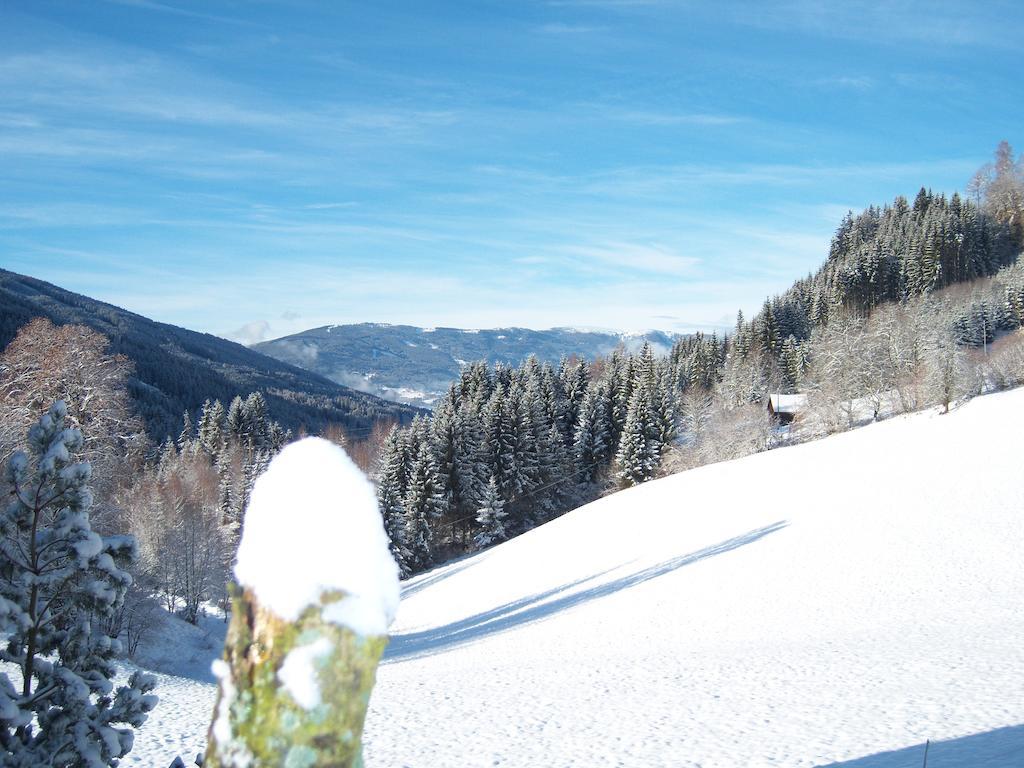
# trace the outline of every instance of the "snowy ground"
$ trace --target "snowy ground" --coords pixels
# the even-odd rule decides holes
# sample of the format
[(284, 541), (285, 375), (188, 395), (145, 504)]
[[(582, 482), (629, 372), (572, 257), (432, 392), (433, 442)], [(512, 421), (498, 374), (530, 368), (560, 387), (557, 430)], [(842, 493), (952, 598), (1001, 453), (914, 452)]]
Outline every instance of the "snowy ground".
[[(823, 440), (691, 471), (598, 501), (499, 547), (422, 575), (408, 583), (367, 721), (366, 765), (383, 767), (560, 766), (835, 766), (873, 768), (922, 765), (925, 739), (932, 739), (929, 768), (1024, 766), (1024, 473), (1020, 437), (1024, 432), (1024, 389), (976, 399), (949, 415), (925, 414), (899, 418)], [(175, 754), (199, 749), (213, 700), (213, 687), (197, 679), (163, 677), (162, 703), (140, 734), (128, 764), (165, 766)]]
[(210, 666), (213, 659), (219, 657), (223, 647), (226, 625), (222, 617), (215, 615), (201, 615), (196, 626), (163, 613), (161, 620), (153, 629), (138, 660), (143, 667), (155, 673), (158, 681), (156, 691), (161, 701), (141, 730), (136, 733), (136, 746), (121, 763), (127, 766), (145, 766), (149, 768), (166, 768), (179, 753), (190, 766), (196, 754), (204, 751), (208, 726), (216, 689)]

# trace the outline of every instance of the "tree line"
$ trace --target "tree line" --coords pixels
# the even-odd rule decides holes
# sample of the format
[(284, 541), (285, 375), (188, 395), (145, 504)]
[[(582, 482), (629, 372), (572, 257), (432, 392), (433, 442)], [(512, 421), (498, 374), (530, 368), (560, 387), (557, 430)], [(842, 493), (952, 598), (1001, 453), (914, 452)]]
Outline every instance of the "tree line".
[(380, 502), (395, 557), (407, 574), (524, 531), (609, 490), (641, 483), (659, 474), (761, 451), (781, 440), (764, 407), (768, 392), (808, 392), (808, 414), (820, 433), (848, 427), (860, 420), (937, 403), (947, 408), (962, 395), (1019, 381), (1019, 340), (1011, 339), (984, 360), (970, 357), (970, 349), (987, 346), (1024, 324), (1024, 268), (1016, 261), (1024, 241), (1024, 171), (1005, 142), (972, 184), (975, 201), (920, 190), (913, 203), (899, 196), (892, 204), (843, 218), (822, 268), (766, 303), (749, 322), (740, 312), (733, 333), (681, 338), (666, 356), (656, 357), (648, 345), (634, 355), (621, 350), (595, 361), (563, 360), (558, 368), (530, 359), (517, 368), (476, 363), (467, 366), (430, 417), (418, 417), (409, 428), (396, 427), (384, 442), (376, 472)]

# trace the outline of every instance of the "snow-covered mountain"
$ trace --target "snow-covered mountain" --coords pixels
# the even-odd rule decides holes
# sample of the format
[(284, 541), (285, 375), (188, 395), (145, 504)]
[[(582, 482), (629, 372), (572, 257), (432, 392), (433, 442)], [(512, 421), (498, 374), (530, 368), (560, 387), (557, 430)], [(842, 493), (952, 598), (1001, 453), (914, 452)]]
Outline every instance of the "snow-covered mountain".
[(180, 433), (184, 409), (195, 417), (206, 398), (216, 398), (227, 404), (235, 397), (259, 391), (264, 394), (271, 416), (288, 429), (317, 431), (329, 424), (340, 425), (355, 433), (364, 432), (377, 421), (409, 423), (418, 411), (375, 398), (327, 379), (222, 338), (154, 321), (148, 318), (34, 278), (0, 269), (0, 351), (14, 338), (18, 330), (36, 316), (46, 318), (58, 325), (82, 324), (107, 337), (112, 353), (125, 355), (135, 367), (128, 388), (138, 414), (144, 418), (150, 438), (157, 444)]
[(473, 329), (429, 328), (371, 323), (326, 326), (255, 345), (254, 349), (284, 362), (313, 371), (346, 386), (399, 402), (430, 407), (458, 376), (461, 366), (477, 360), (516, 366), (532, 354), (540, 360), (554, 363), (573, 354), (589, 359), (610, 352), (621, 344), (634, 352), (647, 340), (658, 353), (668, 352), (676, 337), (659, 331), (629, 333), (563, 328), (537, 331), (523, 328)]
[[(872, 768), (920, 765), (930, 738), (929, 765), (1005, 767), (1024, 765), (1024, 516), (1024, 484), (1019, 440), (1024, 428), (1024, 388), (976, 399), (946, 416), (933, 411), (891, 420), (822, 440), (694, 470), (601, 499), (504, 544), (416, 577), (404, 585), (403, 598), (365, 729), (367, 766), (673, 766), (841, 766)], [(214, 688), (197, 680), (162, 677), (163, 702), (139, 734), (127, 765), (158, 765), (202, 746)]]

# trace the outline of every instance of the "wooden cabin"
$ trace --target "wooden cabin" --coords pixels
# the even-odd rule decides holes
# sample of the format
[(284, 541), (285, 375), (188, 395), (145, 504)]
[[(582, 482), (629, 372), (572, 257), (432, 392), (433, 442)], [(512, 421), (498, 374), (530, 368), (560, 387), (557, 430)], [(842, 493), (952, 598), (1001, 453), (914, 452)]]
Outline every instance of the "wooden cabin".
[(781, 425), (788, 425), (802, 412), (806, 409), (807, 401), (807, 395), (802, 393), (788, 394), (775, 393), (768, 396), (768, 411), (774, 420)]

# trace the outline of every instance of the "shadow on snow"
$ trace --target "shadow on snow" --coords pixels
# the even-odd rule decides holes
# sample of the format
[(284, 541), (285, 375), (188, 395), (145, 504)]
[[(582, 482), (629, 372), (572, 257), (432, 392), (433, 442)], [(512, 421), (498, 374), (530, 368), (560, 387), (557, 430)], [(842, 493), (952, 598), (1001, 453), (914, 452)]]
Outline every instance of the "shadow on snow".
[[(1019, 768), (1024, 765), (1024, 725), (1018, 725), (943, 741), (932, 742), (928, 748), (927, 768)], [(898, 750), (879, 753), (847, 761), (827, 764), (823, 764), (818, 768), (919, 768), (924, 765), (925, 747), (924, 743)]]
[(424, 589), (448, 578), (469, 567), (473, 563), (465, 562), (458, 564), (461, 560), (468, 561), (475, 555), (466, 555), (461, 558), (450, 561), (437, 569), (437, 572), (430, 575), (424, 575), (414, 582), (401, 584), (401, 598), (405, 599)]
[(602, 584), (560, 596), (556, 596), (599, 578), (614, 569), (608, 570), (544, 592), (512, 602), (458, 621), (424, 631), (394, 635), (385, 654), (384, 663), (416, 657), (433, 655), (529, 623), (545, 619), (563, 610), (628, 589), (691, 564), (731, 551), (756, 541), (787, 526), (788, 522), (780, 521), (688, 554), (676, 557), (627, 576)]

